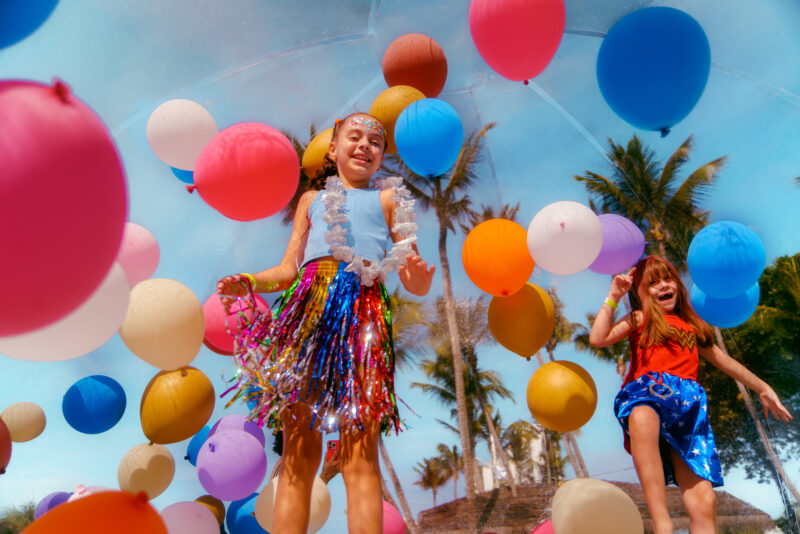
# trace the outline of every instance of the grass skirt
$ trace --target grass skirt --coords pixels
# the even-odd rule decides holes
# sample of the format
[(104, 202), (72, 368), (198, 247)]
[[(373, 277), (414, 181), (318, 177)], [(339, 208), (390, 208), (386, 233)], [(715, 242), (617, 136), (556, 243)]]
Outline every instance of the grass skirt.
[(383, 431), (401, 429), (394, 391), (394, 355), (388, 294), (383, 284), (377, 283), (370, 287), (363, 286), (356, 274), (344, 270), (347, 264), (334, 261), (318, 261), (304, 265), (294, 283), (281, 295), (274, 314), (256, 312), (252, 320), (240, 326), (235, 357), (239, 372), (234, 399), (244, 398), (252, 408), (251, 418), (269, 426), (279, 428), (281, 416), (288, 407), (301, 402), (310, 406), (314, 414), (313, 425), (327, 432), (360, 429), (370, 420), (380, 421)]

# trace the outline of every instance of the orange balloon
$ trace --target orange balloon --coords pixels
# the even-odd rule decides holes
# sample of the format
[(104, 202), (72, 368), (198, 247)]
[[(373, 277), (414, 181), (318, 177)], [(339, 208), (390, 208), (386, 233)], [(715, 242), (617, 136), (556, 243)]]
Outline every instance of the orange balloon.
[(545, 344), (552, 334), (556, 321), (555, 308), (551, 299), (545, 290), (534, 284), (526, 283), (520, 291), (508, 297), (493, 297), (488, 308), (488, 325), (493, 336), (503, 347), (523, 357), (528, 358), (536, 353)]
[(447, 76), (447, 62), (444, 52), (438, 43), (429, 36), (418, 33), (410, 33), (401, 36), (394, 40), (385, 51), (382, 63), (383, 74), (388, 86), (406, 85), (413, 87), (421, 91), (427, 98), (435, 98), (442, 92)]
[(389, 88), (380, 93), (373, 102), (370, 108), (369, 113), (379, 120), (386, 130), (386, 135), (387, 147), (384, 153), (395, 153), (397, 150), (394, 140), (394, 129), (397, 119), (404, 109), (410, 104), (414, 102), (425, 98), (425, 94), (413, 87), (405, 85), (398, 85)]
[(312, 179), (321, 170), (324, 164), (324, 159), (329, 150), (330, 145), (332, 138), (333, 128), (331, 127), (320, 132), (314, 136), (307, 146), (303, 154), (301, 162), (301, 166), (306, 176)]
[(95, 494), (57, 506), (41, 516), (24, 530), (26, 534), (143, 534), (167, 534), (167, 529), (159, 514), (147, 501), (145, 493), (135, 495), (126, 492), (108, 491)]
[(545, 364), (534, 373), (529, 382), (526, 393), (528, 406), (534, 418), (543, 426), (551, 430), (562, 432), (574, 431), (590, 420), (597, 406), (597, 391), (594, 381), (587, 371), (574, 362), (560, 360)]
[(218, 499), (210, 495), (204, 495), (194, 500), (207, 507), (215, 516), (220, 526), (222, 526), (226, 513), (225, 505)]
[(476, 226), (467, 236), (462, 249), (462, 260), (466, 273), (472, 282), (482, 290), (492, 295), (505, 297), (515, 294), (525, 285), (534, 268), (534, 262), (527, 248), (527, 231), (520, 225), (507, 219), (491, 219)]
[(215, 404), (215, 396), (212, 384), (202, 372), (189, 366), (172, 371), (163, 371), (155, 375), (148, 384), (143, 394), (140, 407), (140, 417), (143, 431), (146, 437), (154, 443), (161, 444), (173, 443), (190, 438), (203, 428), (210, 418)]

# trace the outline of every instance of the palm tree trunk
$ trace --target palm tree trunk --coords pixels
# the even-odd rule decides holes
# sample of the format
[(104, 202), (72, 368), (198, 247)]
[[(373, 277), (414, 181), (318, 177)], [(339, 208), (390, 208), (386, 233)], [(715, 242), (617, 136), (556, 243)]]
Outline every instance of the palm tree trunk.
[(432, 487), (433, 499), (433, 508), (437, 507), (436, 506), (436, 496), (437, 492), (435, 486), (433, 489)]
[[(754, 423), (762, 445), (773, 467), (774, 471), (779, 479), (778, 484), (782, 481), (792, 494), (796, 501), (800, 503), (800, 494), (783, 469), (782, 463), (778, 457), (767, 436), (755, 407), (749, 391), (742, 383), (736, 381), (737, 387), (743, 399), (749, 414)], [(714, 331), (718, 346), (727, 356), (728, 354), (721, 331), (718, 327), (714, 327)]]
[(480, 404), (486, 421), (488, 430), (498, 452), (502, 464), (507, 473), (508, 479), (510, 483), (512, 494), (515, 498), (517, 495), (517, 487), (508, 456), (502, 445), (491, 417), (488, 409), (483, 400), (484, 399), (479, 399)]
[(458, 499), (457, 494), (458, 475), (458, 471), (456, 469), (453, 474), (453, 478), (454, 496), (454, 500)]
[(574, 452), (577, 460), (583, 472), (583, 477), (589, 478), (590, 476), (588, 470), (581, 453), (577, 441), (577, 437), (574, 432), (570, 432), (570, 438), (573, 442), (574, 446)]
[(582, 478), (582, 474), (580, 466), (577, 461), (573, 452), (571, 444), (571, 440), (569, 438), (569, 433), (564, 433), (564, 443), (567, 454), (569, 461), (572, 466), (577, 478)]
[(417, 526), (405, 496), (401, 485), (384, 444), (382, 437), (379, 437), (378, 443), (381, 456), (387, 471), (392, 481), (396, 493), (401, 505), (402, 514), (408, 530), (412, 534), (416, 534), (417, 530)]
[(399, 509), (386, 484), (385, 480), (381, 476), (382, 496), (383, 500), (387, 502), (393, 506), (397, 509)]
[(439, 234), (439, 250), (442, 273), (446, 314), (452, 353), (457, 406), (457, 416), (460, 433), (465, 474), (466, 498), (469, 504), (475, 502), (475, 463), (474, 452), (471, 444), (466, 405), (463, 369), (463, 359), (459, 333), (458, 333), (451, 279), (446, 247), (447, 229), (447, 221), (444, 214), (436, 213), (440, 223)]
[(545, 449), (546, 459), (545, 463), (546, 473), (546, 480), (547, 488), (550, 488), (552, 484), (552, 475), (551, 468), (552, 456), (551, 447), (550, 432), (547, 428), (543, 428), (544, 439), (545, 443)]

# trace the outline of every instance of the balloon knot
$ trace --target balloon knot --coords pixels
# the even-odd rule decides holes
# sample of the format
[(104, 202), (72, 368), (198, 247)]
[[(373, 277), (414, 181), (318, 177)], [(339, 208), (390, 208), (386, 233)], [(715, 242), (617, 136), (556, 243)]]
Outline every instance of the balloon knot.
[(136, 498), (139, 503), (147, 503), (149, 500), (147, 495), (145, 491), (140, 491), (136, 494)]
[(525, 358), (527, 359), (525, 360), (530, 361), (531, 357), (529, 356)]
[(53, 78), (53, 90), (58, 97), (64, 102), (68, 102), (68, 98), (70, 94), (70, 89), (68, 85), (67, 85), (58, 78)]
[(666, 127), (659, 129), (662, 138), (667, 136), (670, 132), (670, 129)]
[(529, 86), (529, 82), (526, 78), (526, 80), (524, 80), (523, 84), (527, 86), (528, 84)]
[(187, 184), (186, 189), (189, 193), (193, 193), (195, 191), (196, 187), (196, 185), (195, 185), (191, 184), (193, 185), (188, 185)]
[(190, 462), (190, 457), (191, 456), (188, 455), (184, 456), (184, 458), (185, 460), (189, 460)]
[(565, 229), (565, 222), (561, 221), (563, 222), (560, 222), (560, 226), (562, 230)]
[(215, 452), (215, 444), (213, 443), (209, 443), (209, 449), (212, 453)]
[(0, 475), (5, 474), (6, 472), (5, 468), (0, 468)]

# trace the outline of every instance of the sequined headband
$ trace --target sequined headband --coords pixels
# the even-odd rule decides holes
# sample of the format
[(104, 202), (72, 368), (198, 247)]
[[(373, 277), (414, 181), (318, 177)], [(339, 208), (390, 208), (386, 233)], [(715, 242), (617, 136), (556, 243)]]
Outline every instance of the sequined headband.
[[(369, 129), (376, 129), (379, 133), (385, 137), (386, 133), (381, 123), (374, 119), (369, 117), (361, 116), (354, 116), (349, 119), (349, 124), (354, 125), (362, 125)], [(338, 125), (342, 122), (341, 119), (336, 119), (335, 124)]]

